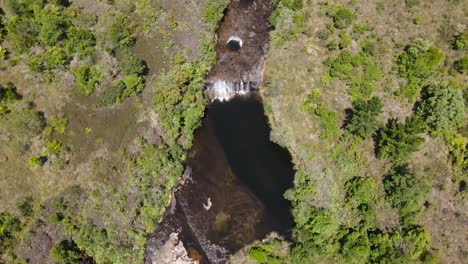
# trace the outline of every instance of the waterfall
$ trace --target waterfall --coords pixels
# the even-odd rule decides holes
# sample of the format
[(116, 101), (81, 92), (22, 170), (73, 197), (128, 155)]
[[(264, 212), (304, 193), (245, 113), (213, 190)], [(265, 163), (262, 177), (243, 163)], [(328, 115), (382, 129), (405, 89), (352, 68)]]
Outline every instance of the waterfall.
[(239, 96), (246, 95), (254, 91), (258, 91), (258, 83), (249, 81), (240, 80), (235, 82), (223, 80), (217, 80), (213, 83), (208, 83), (205, 87), (205, 93), (210, 100), (213, 101), (218, 100), (222, 102), (228, 101), (234, 97)]

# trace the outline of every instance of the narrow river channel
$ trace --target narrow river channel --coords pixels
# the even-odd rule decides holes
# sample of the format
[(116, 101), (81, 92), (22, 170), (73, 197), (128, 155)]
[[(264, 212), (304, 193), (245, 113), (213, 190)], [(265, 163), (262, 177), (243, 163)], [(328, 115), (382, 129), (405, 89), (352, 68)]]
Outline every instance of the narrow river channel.
[(189, 152), (183, 182), (176, 190), (170, 207), (163, 221), (148, 240), (146, 263), (156, 263), (150, 256), (155, 255), (168, 239), (171, 233), (176, 233), (187, 251), (189, 257), (202, 263), (227, 263), (230, 255), (255, 240), (264, 238), (267, 234), (274, 231), (288, 238), (293, 221), (288, 200), (283, 198), (283, 193), (292, 186), (294, 174), (289, 153), (270, 141), (270, 131), (260, 97), (256, 91), (262, 82), (262, 72), (264, 65), (264, 56), (268, 47), (268, 33), (270, 29), (267, 20), (272, 11), (271, 0), (233, 0), (229, 6), (218, 32), (218, 42), (216, 46), (218, 61), (207, 79), (206, 96), (212, 102), (207, 108), (201, 127), (196, 131), (193, 149)]

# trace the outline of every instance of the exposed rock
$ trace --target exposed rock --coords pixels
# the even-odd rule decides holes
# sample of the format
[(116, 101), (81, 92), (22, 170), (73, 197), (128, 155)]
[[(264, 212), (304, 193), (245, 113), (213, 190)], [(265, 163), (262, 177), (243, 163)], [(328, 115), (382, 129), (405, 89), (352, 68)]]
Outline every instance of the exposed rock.
[(177, 233), (171, 233), (168, 240), (165, 243), (154, 255), (150, 257), (153, 264), (197, 264), (200, 262), (192, 260), (189, 256), (186, 249), (181, 241), (179, 241)]

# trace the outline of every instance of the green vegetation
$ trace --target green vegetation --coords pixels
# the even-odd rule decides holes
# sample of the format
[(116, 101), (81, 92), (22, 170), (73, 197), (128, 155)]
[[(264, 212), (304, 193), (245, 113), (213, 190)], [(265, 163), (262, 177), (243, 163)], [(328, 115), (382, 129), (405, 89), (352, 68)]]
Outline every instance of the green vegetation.
[(286, 42), (291, 40), (298, 36), (304, 30), (303, 26), (305, 19), (305, 13), (303, 10), (303, 1), (299, 0), (274, 0), (273, 4), (275, 8), (272, 14), (269, 19), (269, 23), (274, 27), (279, 28), (282, 30), (273, 32), (270, 36), (271, 42), (274, 45), (281, 45)]
[(316, 88), (317, 89), (313, 89), (304, 102), (303, 109), (312, 113), (318, 117), (322, 128), (321, 139), (331, 139), (337, 137), (339, 134), (339, 127), (337, 119), (336, 112), (333, 111), (327, 108), (321, 97), (320, 89)]
[(79, 67), (72, 69), (72, 71), (75, 77), (77, 86), (77, 90), (79, 94), (87, 96), (93, 93), (102, 80), (103, 76), (100, 72), (95, 66), (84, 65)]
[(457, 50), (463, 50), (468, 49), (468, 31), (464, 31), (455, 36), (452, 43), (452, 47)]
[(407, 160), (413, 152), (417, 151), (420, 146), (425, 140), (419, 136), (426, 131), (426, 125), (420, 117), (414, 115), (407, 118), (404, 124), (395, 119), (390, 119), (385, 127), (381, 130), (377, 144), (377, 153), (380, 158), (389, 158), (396, 162), (403, 162)]
[(208, 6), (204, 9), (203, 14), (203, 20), (209, 27), (211, 31), (216, 31), (218, 27), (220, 22), (224, 15), (224, 11), (227, 7), (230, 1), (226, 0), (216, 0), (212, 1), (206, 1)]
[(382, 109), (383, 105), (380, 98), (374, 96), (369, 100), (365, 101), (361, 100), (356, 100), (353, 104), (352, 112), (348, 122), (345, 127), (347, 131), (351, 133), (364, 139), (370, 137), (376, 130), (380, 124), (377, 119), (378, 115), (382, 113)]
[(78, 263), (80, 259), (80, 254), (79, 249), (78, 249), (76, 244), (72, 241), (66, 240), (64, 240), (59, 243), (58, 243), (51, 248), (50, 253), (51, 258), (58, 264), (71, 264)]
[(463, 95), (461, 90), (452, 87), (445, 83), (437, 83), (429, 86), (423, 94), (421, 104), (418, 108), (418, 111), (430, 128), (436, 132), (440, 132), (455, 129), (462, 124), (465, 116), (465, 107)]
[(463, 74), (468, 72), (468, 56), (465, 56), (459, 60), (455, 62), (454, 66), (457, 71), (462, 74)]
[(13, 84), (9, 83), (4, 85), (0, 85), (0, 130), (4, 130), (9, 134), (11, 147), (18, 151), (23, 151), (28, 148), (29, 141), (43, 130), (45, 123), (41, 115), (33, 109), (33, 105), (20, 99), (21, 97), (16, 91), (16, 89)]
[(407, 85), (401, 89), (402, 94), (412, 100), (414, 100), (419, 93), (426, 80), (434, 75), (436, 70), (443, 60), (444, 54), (439, 48), (431, 47), (430, 43), (424, 39), (418, 38), (407, 46), (404, 52), (397, 57), (398, 73), (401, 77), (407, 78)]
[(92, 32), (78, 25), (76, 13), (74, 9), (59, 1), (47, 3), (41, 0), (30, 0), (26, 1), (10, 0), (5, 2), (5, 8), (7, 15), (5, 22), (7, 31), (7, 38), (12, 44), (15, 50), (21, 54), (27, 54), (31, 47), (42, 46), (45, 48), (30, 55), (29, 64), (33, 70), (40, 71), (49, 71), (68, 64), (75, 53), (82, 58), (91, 54), (95, 44), (95, 38)]
[(430, 190), (430, 186), (416, 176), (406, 165), (402, 165), (391, 170), (383, 182), (385, 191), (387, 195), (387, 199), (392, 206), (398, 209), (401, 219), (402, 224), (406, 226), (416, 222), (422, 211), (423, 202)]
[(8, 263), (15, 258), (14, 252), (14, 248), (17, 242), (18, 235), (22, 228), (22, 225), (19, 218), (9, 213), (5, 212), (0, 212), (0, 262), (4, 263)]
[(355, 18), (355, 17), (354, 13), (344, 6), (342, 5), (334, 5), (328, 10), (327, 15), (333, 18), (333, 22), (335, 27), (338, 29), (343, 29), (349, 27), (352, 23)]
[(324, 62), (329, 68), (329, 76), (343, 80), (344, 80), (349, 87), (348, 92), (351, 96), (351, 100), (365, 99), (369, 98), (376, 86), (378, 81), (381, 79), (382, 74), (377, 65), (373, 61), (371, 57), (362, 51), (356, 55), (352, 55), (350, 51), (344, 50), (334, 59), (328, 59)]

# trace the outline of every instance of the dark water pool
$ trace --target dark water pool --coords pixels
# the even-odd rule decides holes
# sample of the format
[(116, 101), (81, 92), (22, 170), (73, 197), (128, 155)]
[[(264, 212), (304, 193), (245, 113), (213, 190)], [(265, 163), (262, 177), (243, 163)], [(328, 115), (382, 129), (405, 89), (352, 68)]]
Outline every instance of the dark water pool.
[(233, 171), (240, 180), (244, 184), (256, 195), (266, 207), (268, 222), (272, 225), (271, 229), (287, 235), (293, 222), (290, 210), (290, 202), (283, 198), (283, 193), (292, 186), (294, 174), (291, 163), (291, 157), (287, 151), (270, 141), (270, 130), (265, 117), (263, 107), (260, 101), (253, 98), (237, 98), (227, 103), (215, 102), (208, 111), (207, 117), (212, 121), (216, 137), (225, 153), (227, 160)]

